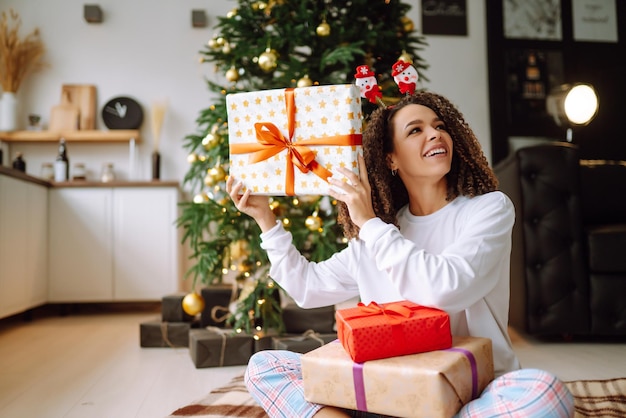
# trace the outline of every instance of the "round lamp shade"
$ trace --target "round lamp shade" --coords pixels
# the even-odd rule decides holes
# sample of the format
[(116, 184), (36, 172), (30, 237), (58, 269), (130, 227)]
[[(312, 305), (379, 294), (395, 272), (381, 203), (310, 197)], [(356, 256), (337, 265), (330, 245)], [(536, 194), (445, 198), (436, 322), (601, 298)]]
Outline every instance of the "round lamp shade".
[(590, 84), (577, 83), (575, 84), (565, 84), (557, 87), (551, 91), (546, 100), (546, 107), (547, 111), (554, 119), (557, 125), (561, 126), (584, 125), (588, 124), (597, 114), (599, 106), (599, 101), (595, 90)]
[(572, 87), (566, 95), (564, 103), (564, 108), (566, 116), (572, 124), (581, 125), (588, 124), (596, 115), (598, 108), (598, 99), (595, 91), (592, 86), (585, 84), (579, 84)]

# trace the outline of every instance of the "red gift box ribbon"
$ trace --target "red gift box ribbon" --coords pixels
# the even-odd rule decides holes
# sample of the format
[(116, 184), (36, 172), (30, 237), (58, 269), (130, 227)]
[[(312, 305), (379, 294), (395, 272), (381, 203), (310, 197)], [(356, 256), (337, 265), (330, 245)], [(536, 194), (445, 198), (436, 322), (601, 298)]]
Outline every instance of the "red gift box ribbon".
[[(364, 363), (355, 363), (353, 365), (353, 383), (356, 401), (356, 410), (368, 412), (367, 407), (366, 394), (364, 384)], [(478, 395), (478, 374), (477, 365), (475, 357), (471, 351), (461, 348), (453, 347), (443, 351), (451, 351), (463, 354), (468, 360), (470, 364), (472, 383), (472, 400), (476, 399)]]
[(315, 153), (305, 145), (315, 145), (357, 146), (362, 144), (362, 134), (354, 134), (340, 135), (318, 138), (314, 137), (303, 141), (292, 141), (295, 128), (295, 116), (296, 112), (294, 88), (286, 88), (285, 97), (288, 131), (289, 136), (285, 137), (275, 124), (268, 122), (262, 122), (254, 124), (257, 139), (258, 143), (229, 144), (231, 154), (239, 154), (252, 153), (249, 158), (249, 163), (255, 163), (266, 160), (287, 148), (285, 190), (287, 195), (291, 196), (295, 195), (294, 188), (295, 177), (294, 170), (294, 165), (303, 173), (312, 172), (325, 181), (333, 174), (315, 160)]

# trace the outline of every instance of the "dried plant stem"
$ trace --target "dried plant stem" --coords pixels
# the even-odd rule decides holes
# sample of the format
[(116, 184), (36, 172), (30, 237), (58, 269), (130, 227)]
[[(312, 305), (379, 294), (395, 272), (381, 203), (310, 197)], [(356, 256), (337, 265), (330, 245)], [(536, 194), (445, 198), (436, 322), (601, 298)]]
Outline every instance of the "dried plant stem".
[(4, 92), (17, 92), (26, 75), (30, 72), (38, 69), (43, 66), (42, 57), (44, 55), (45, 49), (38, 29), (36, 29), (21, 40), (19, 33), (21, 25), (21, 20), (16, 12), (11, 9), (9, 13), (3, 11), (0, 20), (0, 83)]
[(159, 101), (153, 103), (151, 107), (151, 123), (153, 142), (153, 151), (157, 152), (159, 149), (160, 136), (163, 120), (167, 106), (167, 101)]

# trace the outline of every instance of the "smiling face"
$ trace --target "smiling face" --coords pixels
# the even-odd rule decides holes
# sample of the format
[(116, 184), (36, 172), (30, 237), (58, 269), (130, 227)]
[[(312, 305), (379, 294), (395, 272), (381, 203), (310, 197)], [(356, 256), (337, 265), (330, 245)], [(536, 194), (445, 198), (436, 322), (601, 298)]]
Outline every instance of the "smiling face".
[(425, 106), (416, 104), (409, 104), (396, 112), (390, 126), (393, 133), (393, 151), (387, 156), (390, 169), (397, 170), (406, 186), (414, 182), (424, 182), (437, 183), (441, 181), (445, 182), (445, 175), (450, 171), (453, 152), (453, 142), (450, 135), (447, 131), (444, 123), (433, 110)]

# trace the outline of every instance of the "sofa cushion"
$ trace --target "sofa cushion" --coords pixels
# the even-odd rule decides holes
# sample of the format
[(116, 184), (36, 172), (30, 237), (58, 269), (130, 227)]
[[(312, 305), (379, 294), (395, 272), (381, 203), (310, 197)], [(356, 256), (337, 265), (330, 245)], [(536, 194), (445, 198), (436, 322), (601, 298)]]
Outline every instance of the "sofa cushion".
[(621, 195), (626, 183), (626, 161), (594, 160), (580, 160), (580, 179), (582, 210), (583, 223), (587, 225), (626, 224), (626, 200)]
[(621, 224), (587, 227), (587, 237), (589, 268), (591, 272), (612, 273), (626, 273), (626, 223)]

